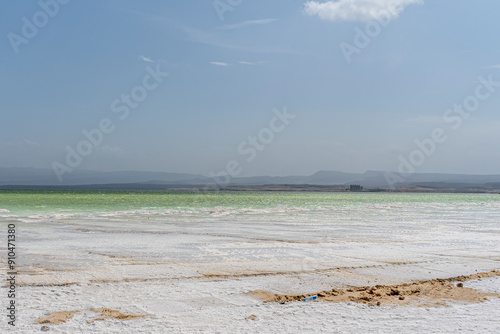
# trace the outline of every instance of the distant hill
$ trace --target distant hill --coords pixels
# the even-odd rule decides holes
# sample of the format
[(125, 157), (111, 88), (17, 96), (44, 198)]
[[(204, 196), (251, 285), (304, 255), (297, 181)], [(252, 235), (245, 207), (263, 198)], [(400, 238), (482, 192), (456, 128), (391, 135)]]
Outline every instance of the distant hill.
[(101, 184), (124, 183), (147, 183), (154, 180), (154, 183), (173, 182), (184, 180), (191, 180), (204, 177), (201, 175), (182, 173), (152, 172), (121, 171), (119, 172), (103, 172), (83, 170), (76, 170), (72, 173), (65, 174), (63, 183), (59, 182), (54, 172), (50, 169), (22, 168), (0, 168), (0, 185), (80, 185)]
[[(51, 169), (20, 168), (0, 168), (0, 188), (39, 188), (56, 187), (86, 189), (130, 189), (157, 190), (179, 188), (209, 187), (214, 188), (232, 187), (279, 186), (295, 186), (294, 189), (312, 189), (316, 186), (327, 187), (322, 189), (341, 189), (347, 187), (351, 184), (358, 184), (367, 189), (387, 189), (391, 188), (386, 179), (386, 172), (380, 171), (367, 171), (363, 173), (350, 173), (335, 171), (319, 171), (309, 176), (268, 176), (238, 177), (230, 179), (229, 183), (224, 183), (199, 174), (156, 172), (139, 172), (135, 171), (107, 172), (80, 170), (65, 175), (64, 182), (60, 183)], [(393, 185), (394, 188), (406, 189), (408, 191), (459, 191), (496, 192), (500, 191), (500, 175), (476, 175), (433, 173), (416, 173), (408, 177), (398, 179)]]

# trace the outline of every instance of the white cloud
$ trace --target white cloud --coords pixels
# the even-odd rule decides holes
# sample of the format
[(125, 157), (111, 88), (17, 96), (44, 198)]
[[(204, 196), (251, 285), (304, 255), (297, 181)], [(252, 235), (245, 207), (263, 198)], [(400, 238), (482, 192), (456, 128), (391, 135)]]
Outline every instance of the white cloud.
[(368, 21), (378, 19), (397, 18), (406, 6), (413, 4), (422, 4), (424, 0), (332, 0), (327, 2), (309, 1), (304, 4), (306, 13), (311, 16), (318, 15), (321, 19), (335, 21)]
[(253, 25), (259, 25), (268, 24), (277, 21), (277, 19), (260, 19), (258, 20), (249, 20), (241, 22), (234, 24), (224, 25), (217, 28), (217, 29), (222, 30), (231, 30), (240, 28)]
[(500, 69), (500, 64), (495, 64), (497, 65), (487, 66), (483, 68), (490, 69)]
[(213, 62), (210, 62), (210, 64), (218, 66), (223, 66), (223, 67), (231, 65), (228, 63), (215, 61), (211, 61)]

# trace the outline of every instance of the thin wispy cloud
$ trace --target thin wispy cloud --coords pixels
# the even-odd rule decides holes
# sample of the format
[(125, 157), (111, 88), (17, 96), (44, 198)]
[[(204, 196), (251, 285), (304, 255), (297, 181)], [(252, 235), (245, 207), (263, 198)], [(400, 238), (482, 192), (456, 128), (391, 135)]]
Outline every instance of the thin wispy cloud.
[(124, 154), (125, 152), (124, 150), (118, 147), (117, 147), (106, 145), (95, 148), (97, 149), (96, 150), (96, 151), (109, 155), (113, 155), (120, 156)]
[(305, 13), (311, 16), (317, 15), (320, 19), (334, 21), (362, 21), (364, 22), (376, 19), (385, 19), (389, 16), (391, 18), (395, 18), (399, 16), (406, 6), (413, 4), (423, 4), (423, 0), (337, 0), (325, 1), (327, 2), (307, 1), (304, 5)]
[(420, 115), (418, 116), (413, 118), (409, 118), (405, 120), (405, 122), (410, 123), (430, 123), (432, 124), (437, 123), (441, 123), (443, 122), (443, 118), (442, 116), (434, 115)]
[(251, 20), (243, 21), (238, 23), (225, 25), (219, 27), (216, 29), (223, 30), (232, 30), (241, 28), (254, 25), (262, 25), (271, 23), (277, 21), (277, 19), (269, 18), (271, 19), (265, 19)]
[(264, 63), (263, 61), (256, 62), (244, 61), (240, 61), (237, 63), (245, 65), (258, 65)]
[(155, 20), (165, 20), (165, 17), (164, 17), (157, 15), (148, 13), (144, 11), (135, 9), (133, 8), (121, 6), (113, 6), (115, 9), (137, 15), (142, 16), (143, 18)]
[(286, 54), (298, 54), (296, 51), (281, 49), (275, 46), (255, 45), (250, 45), (240, 39), (236, 40), (228, 40), (226, 36), (221, 36), (222, 33), (208, 32), (184, 25), (179, 24), (176, 27), (181, 29), (185, 36), (185, 40), (192, 42), (233, 50), (247, 51), (261, 53)]
[(140, 59), (146, 62), (151, 63), (166, 63), (166, 61), (162, 60), (157, 60), (150, 58), (152, 57), (148, 57), (141, 55), (140, 54), (139, 59)]
[(493, 65), (484, 67), (486, 69), (500, 69), (500, 64), (495, 64), (497, 65)]
[[(264, 63), (263, 61), (256, 62), (244, 61), (238, 61), (237, 64), (254, 66), (257, 65)], [(232, 64), (230, 63), (217, 61), (216, 61), (209, 62), (209, 63), (216, 66), (220, 66), (224, 67), (229, 66)]]
[(216, 66), (220, 66), (225, 67), (230, 65), (229, 63), (223, 62), (213, 61), (209, 63)]
[(140, 55), (139, 58), (140, 59), (146, 62), (154, 63), (154, 62), (151, 58), (143, 56), (144, 55)]
[(40, 147), (41, 145), (37, 142), (27, 139), (23, 140), (25, 141), (17, 142), (0, 142), (0, 147), (19, 147), (17, 148), (24, 147)]

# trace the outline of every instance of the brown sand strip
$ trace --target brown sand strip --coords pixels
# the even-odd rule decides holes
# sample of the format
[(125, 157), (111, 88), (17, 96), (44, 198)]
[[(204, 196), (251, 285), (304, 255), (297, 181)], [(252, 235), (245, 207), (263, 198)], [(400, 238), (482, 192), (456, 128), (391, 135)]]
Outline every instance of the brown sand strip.
[(74, 285), (78, 285), (82, 283), (76, 282), (65, 282), (63, 283), (31, 283), (33, 284), (26, 283), (22, 283), (16, 284), (17, 286), (36, 287), (60, 287)]
[(396, 265), (404, 265), (418, 263), (418, 262), (386, 262), (382, 264), (359, 266), (337, 267), (318, 269), (295, 271), (282, 271), (268, 272), (246, 273), (237, 273), (219, 274), (205, 273), (198, 271), (207, 278), (218, 278), (225, 279), (245, 277), (271, 276), (274, 275), (289, 275), (312, 274), (316, 274), (329, 273), (335, 271), (355, 269), (375, 268), (387, 266), (387, 264)]
[(433, 306), (447, 306), (446, 301), (451, 301), (471, 303), (478, 303), (489, 299), (486, 297), (500, 297), (500, 293), (489, 293), (469, 288), (464, 288), (462, 283), (452, 284), (452, 282), (473, 280), (490, 277), (500, 276), (500, 271), (494, 271), (443, 279), (434, 279), (389, 286), (383, 285), (356, 287), (345, 289), (334, 289), (306, 295), (281, 295), (259, 290), (255, 290), (248, 293), (250, 295), (265, 302), (277, 302), (281, 303), (299, 301), (309, 296), (317, 295), (319, 300), (334, 302), (355, 302), (373, 305), (389, 304), (406, 305), (411, 304), (428, 307)]
[(41, 317), (36, 320), (37, 323), (42, 324), (50, 323), (51, 324), (59, 324), (63, 323), (72, 318), (73, 318), (74, 314), (79, 312), (79, 310), (75, 310), (77, 311), (62, 311), (49, 313), (48, 312), (47, 317)]
[(136, 318), (141, 318), (145, 316), (143, 315), (138, 315), (124, 314), (118, 311), (107, 308), (103, 308), (99, 309), (91, 308), (91, 312), (92, 311), (96, 313), (99, 313), (101, 316), (87, 322), (91, 323), (97, 320), (102, 320), (114, 318), (115, 319), (124, 320), (128, 320)]

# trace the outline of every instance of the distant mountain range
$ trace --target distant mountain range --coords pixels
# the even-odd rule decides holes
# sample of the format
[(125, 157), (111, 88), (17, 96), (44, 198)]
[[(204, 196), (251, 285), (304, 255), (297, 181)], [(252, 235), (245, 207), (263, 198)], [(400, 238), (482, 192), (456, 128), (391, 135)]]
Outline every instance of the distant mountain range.
[(83, 170), (79, 170), (66, 174), (63, 182), (59, 182), (53, 171), (49, 169), (21, 168), (0, 168), (0, 188), (44, 188), (99, 189), (128, 189), (157, 190), (179, 188), (211, 187), (216, 188), (241, 186), (245, 187), (268, 186), (300, 186), (303, 190), (305, 185), (327, 187), (333, 189), (341, 189), (357, 183), (367, 189), (383, 189), (398, 188), (416, 191), (424, 189), (454, 191), (500, 192), (500, 175), (480, 175), (429, 173), (416, 173), (406, 177), (394, 178), (392, 186), (386, 179), (387, 173), (382, 171), (368, 171), (364, 173), (349, 173), (334, 171), (319, 171), (309, 176), (270, 176), (238, 177), (232, 178), (226, 183), (222, 180), (218, 180), (198, 174), (158, 172), (137, 172), (133, 171), (117, 172), (103, 172)]

